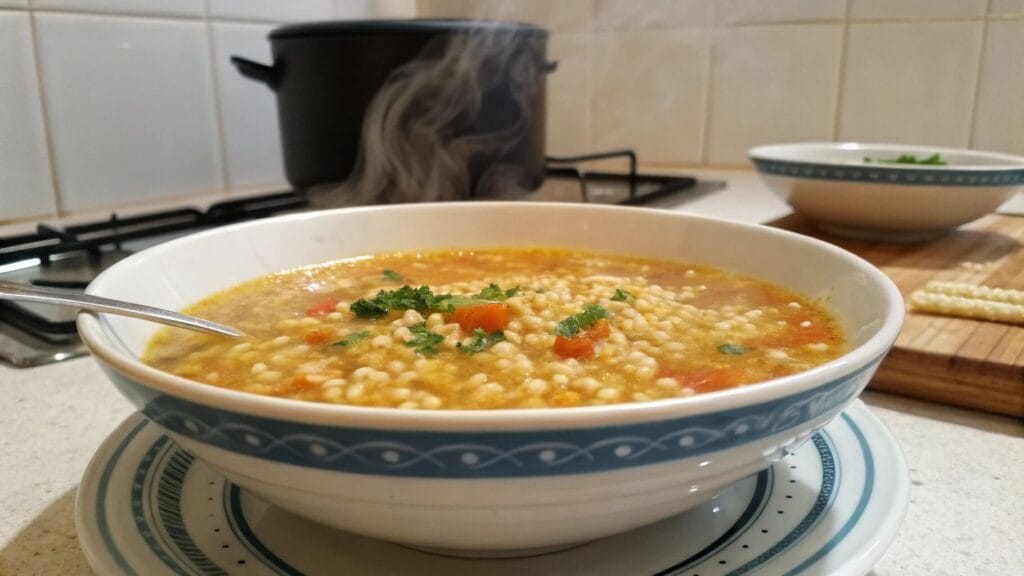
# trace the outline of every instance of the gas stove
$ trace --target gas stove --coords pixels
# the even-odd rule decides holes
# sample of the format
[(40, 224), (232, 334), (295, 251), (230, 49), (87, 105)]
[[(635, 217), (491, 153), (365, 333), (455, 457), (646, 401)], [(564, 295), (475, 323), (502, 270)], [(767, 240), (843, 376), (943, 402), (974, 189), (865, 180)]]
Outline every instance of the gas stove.
[[(40, 223), (32, 233), (0, 237), (0, 279), (42, 287), (81, 292), (103, 270), (131, 254), (174, 238), (217, 226), (313, 208), (302, 192), (285, 191), (212, 204), (204, 210), (188, 207), (125, 217), (112, 213), (107, 219), (62, 227)], [(640, 205), (656, 205), (661, 201), (699, 192), (700, 187), (695, 179), (688, 177), (638, 173), (636, 154), (628, 149), (580, 156), (548, 158), (546, 179), (541, 187), (523, 196), (524, 200)], [(0, 300), (0, 362), (19, 368), (26, 368), (78, 357), (88, 353), (75, 331), (76, 310), (39, 304)], [(629, 170), (620, 172), (588, 171), (585, 167), (589, 162), (606, 160), (620, 158), (628, 162)]]

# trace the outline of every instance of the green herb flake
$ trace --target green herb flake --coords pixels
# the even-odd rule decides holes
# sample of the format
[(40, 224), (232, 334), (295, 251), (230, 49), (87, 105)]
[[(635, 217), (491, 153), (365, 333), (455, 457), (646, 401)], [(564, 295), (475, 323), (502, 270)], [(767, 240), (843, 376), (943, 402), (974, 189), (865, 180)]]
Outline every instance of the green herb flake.
[(444, 340), (444, 335), (429, 331), (426, 327), (425, 322), (421, 322), (408, 327), (413, 334), (413, 338), (405, 343), (406, 347), (414, 348), (417, 353), (422, 354), (437, 354), (439, 351), (439, 346)]
[(749, 350), (747, 348), (741, 345), (731, 343), (727, 343), (719, 346), (718, 348), (719, 352), (729, 355), (741, 355), (747, 352)]
[(632, 297), (631, 293), (625, 290), (616, 287), (614, 295), (611, 298), (612, 301), (622, 302), (627, 300), (627, 298)]
[(583, 312), (568, 317), (559, 323), (555, 330), (556, 334), (565, 338), (573, 338), (580, 330), (591, 327), (597, 320), (608, 317), (607, 310), (599, 305), (594, 305), (586, 304)]
[(478, 353), (489, 348), (495, 344), (506, 340), (502, 331), (496, 331), (492, 333), (486, 333), (482, 328), (477, 328), (472, 331), (473, 339), (469, 344), (457, 343), (456, 348), (464, 353), (471, 355)]
[(383, 277), (388, 280), (398, 282), (402, 281), (404, 279), (403, 275), (396, 271), (391, 269), (385, 269), (382, 273)]
[(415, 288), (405, 285), (394, 291), (382, 290), (373, 299), (360, 299), (351, 305), (352, 312), (359, 318), (380, 318), (386, 316), (391, 310), (416, 310), (420, 312), (438, 308), (440, 303), (450, 298), (449, 294), (435, 295), (428, 286), (422, 286)]
[(342, 347), (351, 345), (364, 340), (370, 337), (370, 333), (367, 331), (360, 331), (349, 335), (346, 338), (333, 343), (333, 345)]
[(942, 159), (940, 154), (936, 153), (922, 159), (918, 159), (914, 154), (901, 154), (895, 159), (883, 159), (873, 158), (866, 156), (864, 158), (864, 163), (899, 164), (926, 165), (944, 166), (949, 163)]
[(491, 283), (488, 287), (483, 289), (476, 295), (471, 297), (485, 300), (502, 301), (518, 294), (520, 290), (519, 286), (514, 287), (503, 291), (497, 284)]

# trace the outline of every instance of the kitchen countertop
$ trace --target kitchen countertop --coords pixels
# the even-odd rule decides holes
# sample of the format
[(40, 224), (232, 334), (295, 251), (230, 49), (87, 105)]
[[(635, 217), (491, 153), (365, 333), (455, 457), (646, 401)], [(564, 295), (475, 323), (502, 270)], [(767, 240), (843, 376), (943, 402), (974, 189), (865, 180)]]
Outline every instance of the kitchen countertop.
[[(889, 428), (905, 452), (912, 483), (909, 509), (899, 535), (872, 572), (875, 576), (1002, 574), (1024, 572), (1024, 425), (1022, 421), (920, 402), (868, 390), (861, 397)], [(97, 446), (132, 410), (90, 358), (84, 358), (49, 366), (22, 370), (0, 366), (0, 576), (91, 573), (77, 542), (74, 525), (74, 499), (80, 477)], [(678, 209), (746, 222), (767, 222), (790, 213), (786, 206), (769, 194), (750, 171), (688, 171), (702, 179), (726, 181), (725, 187), (712, 187), (673, 205)], [(1024, 212), (1024, 194), (1006, 204), (1007, 212)]]

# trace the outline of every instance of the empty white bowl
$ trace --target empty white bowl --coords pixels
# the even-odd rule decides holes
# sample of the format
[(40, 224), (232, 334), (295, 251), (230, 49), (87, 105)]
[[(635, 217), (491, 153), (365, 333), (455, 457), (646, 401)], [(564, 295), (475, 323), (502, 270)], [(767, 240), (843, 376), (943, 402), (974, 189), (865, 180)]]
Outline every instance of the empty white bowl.
[[(1024, 186), (1024, 158), (1007, 154), (926, 146), (848, 143), (793, 143), (759, 146), (751, 149), (748, 154), (756, 169), (768, 186), (798, 212), (825, 230), (842, 236), (895, 241), (917, 241), (935, 237), (992, 212)], [(937, 153), (947, 165), (931, 165), (878, 162), (909, 154), (923, 160)]]
[(755, 385), (672, 400), (562, 409), (468, 411), (456, 410), (415, 411), (325, 404), (248, 394), (190, 381), (145, 365), (137, 358), (157, 326), (125, 317), (80, 315), (80, 334), (119, 391), (180, 444), (231, 480), (276, 506), (326, 524), (363, 535), (464, 555), (513, 555), (560, 547), (606, 536), (674, 515), (703, 501), (730, 484), (771, 465), (840, 413), (863, 389), (897, 336), (903, 317), (903, 300), (893, 282), (866, 261), (822, 241), (779, 230), (655, 210), (578, 204), (481, 202), (370, 207), (298, 214), (215, 229), (147, 249), (112, 266), (90, 285), (88, 293), (177, 309), (244, 280), (296, 266), (385, 251), (465, 246), (553, 245), (675, 259), (713, 265), (757, 276), (827, 300), (846, 328), (851, 345), (849, 353), (812, 370)]

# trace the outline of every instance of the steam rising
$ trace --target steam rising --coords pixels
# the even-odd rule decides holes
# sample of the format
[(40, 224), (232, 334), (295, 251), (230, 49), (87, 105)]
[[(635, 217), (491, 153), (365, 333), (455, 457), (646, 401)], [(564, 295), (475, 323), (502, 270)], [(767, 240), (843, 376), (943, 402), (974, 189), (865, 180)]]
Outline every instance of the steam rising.
[[(457, 34), (432, 41), (417, 58), (394, 70), (367, 109), (363, 121), (360, 149), (353, 172), (347, 181), (327, 195), (348, 203), (416, 202), (460, 199), (484, 195), (493, 197), (520, 194), (521, 168), (509, 163), (492, 163), (488, 167), (474, 166), (485, 160), (496, 158), (517, 144), (535, 112), (532, 108), (543, 63), (540, 54), (523, 49), (521, 33), (499, 28), (491, 31)], [(482, 126), (480, 113), (489, 92), (507, 81), (510, 85), (513, 110), (500, 110), (500, 116), (509, 120), (490, 127)], [(473, 172), (481, 173), (474, 183)]]

